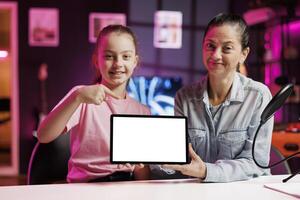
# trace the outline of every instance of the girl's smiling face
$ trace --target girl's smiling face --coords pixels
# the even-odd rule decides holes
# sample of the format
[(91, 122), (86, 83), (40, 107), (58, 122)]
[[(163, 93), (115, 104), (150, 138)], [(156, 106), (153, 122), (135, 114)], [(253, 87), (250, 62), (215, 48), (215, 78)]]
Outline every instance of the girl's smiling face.
[(106, 36), (101, 40), (101, 44), (98, 53), (98, 67), (102, 76), (102, 80), (101, 83), (110, 87), (113, 88), (126, 85), (128, 80), (129, 80), (133, 73), (138, 61), (138, 57), (136, 53), (136, 48), (131, 35), (124, 33), (118, 33), (112, 32)]

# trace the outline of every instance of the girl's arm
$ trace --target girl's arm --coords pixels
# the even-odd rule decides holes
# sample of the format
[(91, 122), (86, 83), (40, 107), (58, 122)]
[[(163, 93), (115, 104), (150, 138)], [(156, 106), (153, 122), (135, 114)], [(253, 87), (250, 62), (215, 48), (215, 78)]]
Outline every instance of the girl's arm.
[(39, 127), (37, 132), (39, 142), (44, 143), (49, 143), (55, 139), (61, 134), (66, 131), (66, 125), (69, 120), (78, 107), (82, 103), (100, 105), (105, 99), (106, 93), (116, 98), (120, 98), (114, 94), (110, 89), (101, 84), (96, 84), (98, 85), (83, 86), (76, 89), (56, 107), (48, 115), (43, 121)]
[(38, 129), (37, 135), (38, 137), (39, 142), (44, 143), (48, 143), (54, 140), (55, 139), (64, 132), (66, 131), (66, 124), (80, 104), (81, 102), (80, 97), (78, 93), (78, 90), (76, 90), (70, 94), (64, 101), (48, 114), (46, 118), (43, 120)]

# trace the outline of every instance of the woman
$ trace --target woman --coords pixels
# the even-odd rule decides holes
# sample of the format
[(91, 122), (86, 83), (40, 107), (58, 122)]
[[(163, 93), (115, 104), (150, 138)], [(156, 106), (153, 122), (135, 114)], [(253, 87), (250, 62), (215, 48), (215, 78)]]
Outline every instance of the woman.
[[(209, 74), (199, 83), (182, 88), (177, 92), (175, 100), (175, 111), (176, 115), (183, 115), (188, 117), (188, 121), (189, 135), (191, 144), (189, 148), (191, 163), (186, 165), (166, 165), (162, 167), (169, 170), (166, 174), (165, 171), (152, 166), (152, 171), (154, 175), (158, 176), (170, 174), (170, 170), (176, 170), (182, 174), (188, 176), (197, 177), (206, 182), (226, 182), (243, 180), (262, 175), (269, 174), (269, 170), (265, 170), (257, 167), (253, 161), (251, 154), (252, 141), (260, 121), (260, 116), (263, 110), (272, 97), (268, 88), (262, 84), (244, 76), (236, 71), (240, 65), (243, 65), (250, 51), (248, 43), (249, 36), (246, 23), (240, 16), (232, 14), (219, 14), (210, 21), (205, 31), (203, 43), (203, 62)], [(258, 135), (255, 155), (259, 163), (264, 165), (268, 164), (273, 124), (273, 118), (261, 128)]]

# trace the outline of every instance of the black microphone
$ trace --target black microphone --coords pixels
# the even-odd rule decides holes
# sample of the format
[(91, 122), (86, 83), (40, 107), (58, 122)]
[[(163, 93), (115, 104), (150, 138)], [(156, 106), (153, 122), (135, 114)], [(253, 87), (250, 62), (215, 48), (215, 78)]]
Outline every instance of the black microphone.
[[(252, 156), (255, 163), (255, 164), (261, 168), (266, 169), (271, 168), (299, 154), (300, 154), (300, 152), (297, 152), (280, 161), (276, 162), (273, 164), (265, 166), (259, 164), (255, 158), (254, 151), (257, 135), (260, 129), (273, 115), (284, 103), (289, 96), (290, 96), (293, 91), (293, 84), (287, 84), (273, 97), (264, 110), (261, 115), (261, 118), (260, 123), (258, 127), (254, 136), (252, 148)], [(300, 173), (300, 170), (294, 173), (288, 177), (284, 179), (283, 178), (283, 182), (286, 182), (292, 178), (299, 173)]]

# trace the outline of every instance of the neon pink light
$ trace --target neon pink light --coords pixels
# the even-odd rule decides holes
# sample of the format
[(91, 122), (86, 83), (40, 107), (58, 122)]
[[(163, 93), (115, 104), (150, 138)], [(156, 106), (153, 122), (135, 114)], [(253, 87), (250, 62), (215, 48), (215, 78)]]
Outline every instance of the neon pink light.
[(271, 41), (272, 47), (272, 52), (273, 58), (274, 60), (278, 60), (279, 61), (281, 57), (281, 51), (282, 47), (281, 40), (281, 28), (280, 26), (276, 26), (272, 31)]
[(0, 50), (0, 58), (6, 58), (8, 55), (8, 51), (2, 50)]
[(265, 41), (268, 42), (270, 41), (270, 34), (266, 33), (264, 37)]
[(265, 65), (265, 84), (269, 86), (271, 82), (270, 77), (270, 65)]
[(254, 9), (250, 10), (246, 12), (245, 12), (243, 16), (248, 25), (252, 25), (268, 21), (268, 20), (273, 19), (276, 15), (272, 8), (266, 7), (261, 7), (263, 8)]
[(300, 21), (294, 21), (296, 22), (291, 22), (289, 25), (289, 32), (293, 33), (291, 34), (295, 33), (299, 33), (300, 29)]
[(6, 9), (10, 10), (11, 25), (10, 28), (10, 51), (9, 55), (11, 58), (11, 64), (12, 68), (11, 73), (11, 87), (12, 85), (11, 92), (11, 110), (12, 132), (11, 151), (12, 155), (11, 160), (12, 164), (9, 166), (0, 166), (0, 175), (19, 175), (19, 131), (20, 133), (19, 124), (19, 92), (18, 63), (18, 2), (4, 2), (0, 1), (0, 9)]
[(271, 47), (269, 43), (266, 43), (264, 46), (265, 49), (270, 49)]

